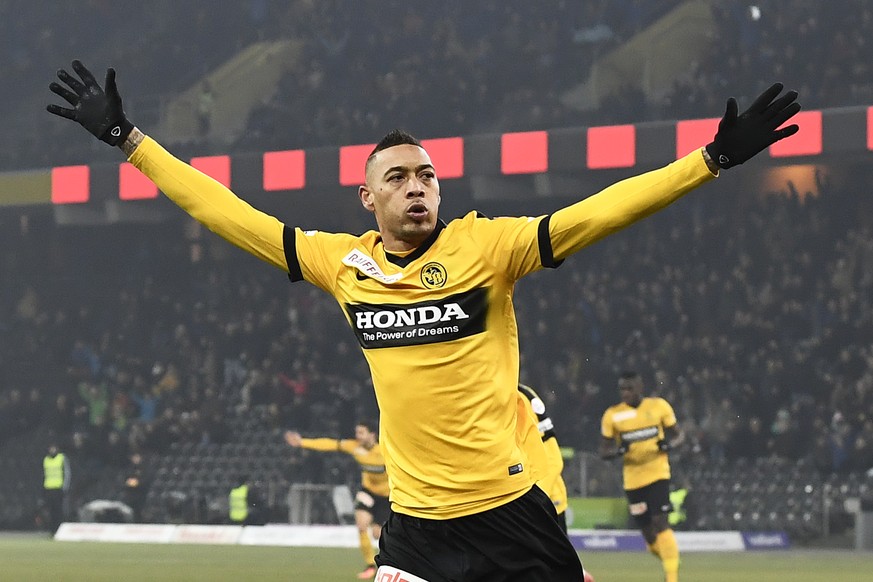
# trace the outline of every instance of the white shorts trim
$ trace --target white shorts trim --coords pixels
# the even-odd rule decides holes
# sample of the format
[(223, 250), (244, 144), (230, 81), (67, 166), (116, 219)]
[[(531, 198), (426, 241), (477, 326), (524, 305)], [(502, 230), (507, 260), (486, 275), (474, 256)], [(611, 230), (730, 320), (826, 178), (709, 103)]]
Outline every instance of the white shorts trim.
[(390, 566), (380, 566), (377, 571), (375, 577), (374, 582), (427, 582), (425, 579)]

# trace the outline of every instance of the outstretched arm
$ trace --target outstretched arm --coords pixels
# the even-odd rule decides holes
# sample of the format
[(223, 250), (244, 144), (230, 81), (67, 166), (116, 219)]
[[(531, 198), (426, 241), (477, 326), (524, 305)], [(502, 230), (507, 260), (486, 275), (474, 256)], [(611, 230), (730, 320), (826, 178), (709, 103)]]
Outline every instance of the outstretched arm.
[(285, 440), (288, 445), (296, 448), (301, 446), (302, 437), (298, 432), (289, 430), (284, 433)]
[(621, 181), (582, 201), (557, 211), (549, 219), (549, 231), (554, 259), (559, 260), (667, 206), (695, 188), (714, 178), (720, 171), (744, 163), (772, 144), (797, 132), (798, 125), (781, 126), (800, 110), (796, 92), (790, 91), (777, 99), (783, 87), (778, 82), (760, 95), (748, 109), (739, 115), (736, 99), (728, 99), (727, 108), (712, 142), (704, 147), (663, 168)]
[(352, 439), (314, 438), (304, 438), (298, 433), (294, 431), (286, 431), (285, 436), (286, 443), (293, 447), (297, 447), (311, 450), (331, 452), (336, 451), (348, 453), (353, 452), (356, 447), (356, 441)]
[(62, 69), (58, 73), (58, 77), (65, 85), (54, 82), (49, 85), (50, 90), (64, 99), (72, 107), (68, 108), (53, 104), (47, 106), (48, 112), (77, 122), (99, 139), (124, 151), (130, 161), (157, 185), (160, 190), (190, 215), (218, 235), (255, 256), (287, 272), (288, 266), (284, 251), (284, 224), (277, 219), (254, 208), (216, 181), (171, 155), (153, 140), (146, 136), (127, 119), (115, 81), (115, 71), (109, 68), (103, 88), (80, 61), (76, 60), (71, 64), (79, 79)]

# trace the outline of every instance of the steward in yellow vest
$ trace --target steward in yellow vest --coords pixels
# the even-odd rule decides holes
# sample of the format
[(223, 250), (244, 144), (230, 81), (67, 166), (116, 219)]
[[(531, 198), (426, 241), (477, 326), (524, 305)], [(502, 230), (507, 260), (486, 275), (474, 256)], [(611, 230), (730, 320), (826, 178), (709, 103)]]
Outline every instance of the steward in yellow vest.
[(46, 524), (49, 531), (55, 532), (63, 520), (65, 511), (66, 493), (69, 489), (70, 479), (69, 464), (64, 454), (60, 452), (57, 446), (53, 444), (49, 446), (46, 456), (43, 459), (43, 471), (44, 475), (43, 486), (43, 496), (46, 512)]
[(231, 490), (228, 497), (228, 516), (230, 524), (241, 525), (261, 525), (265, 523), (266, 513), (258, 488), (252, 482), (248, 476), (243, 476), (235, 482), (239, 484)]
[(249, 488), (248, 484), (244, 483), (232, 489), (229, 495), (229, 516), (232, 523), (239, 524), (243, 524), (246, 520), (249, 514), (248, 501), (248, 494)]

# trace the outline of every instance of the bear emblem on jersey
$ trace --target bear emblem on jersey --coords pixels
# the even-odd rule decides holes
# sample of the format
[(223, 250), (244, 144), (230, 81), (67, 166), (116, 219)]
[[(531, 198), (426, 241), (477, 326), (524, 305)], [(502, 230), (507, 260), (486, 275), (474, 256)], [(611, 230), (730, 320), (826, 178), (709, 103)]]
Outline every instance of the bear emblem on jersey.
[(421, 269), (421, 280), (425, 287), (432, 289), (440, 288), (444, 286), (447, 280), (447, 273), (445, 267), (439, 263), (435, 262), (429, 262)]

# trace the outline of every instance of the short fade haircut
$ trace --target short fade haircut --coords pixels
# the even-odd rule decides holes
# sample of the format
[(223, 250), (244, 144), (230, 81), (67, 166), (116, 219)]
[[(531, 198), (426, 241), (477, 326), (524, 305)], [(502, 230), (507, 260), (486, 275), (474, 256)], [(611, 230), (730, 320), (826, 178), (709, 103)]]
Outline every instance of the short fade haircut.
[(407, 132), (399, 129), (394, 129), (384, 136), (371, 152), (366, 161), (365, 166), (365, 173), (369, 172), (370, 166), (375, 155), (381, 151), (399, 145), (414, 145), (422, 148), (419, 140)]
[(422, 148), (421, 142), (416, 138), (404, 130), (394, 129), (384, 136), (372, 151), (368, 159), (372, 158), (377, 152), (399, 145), (414, 145)]

